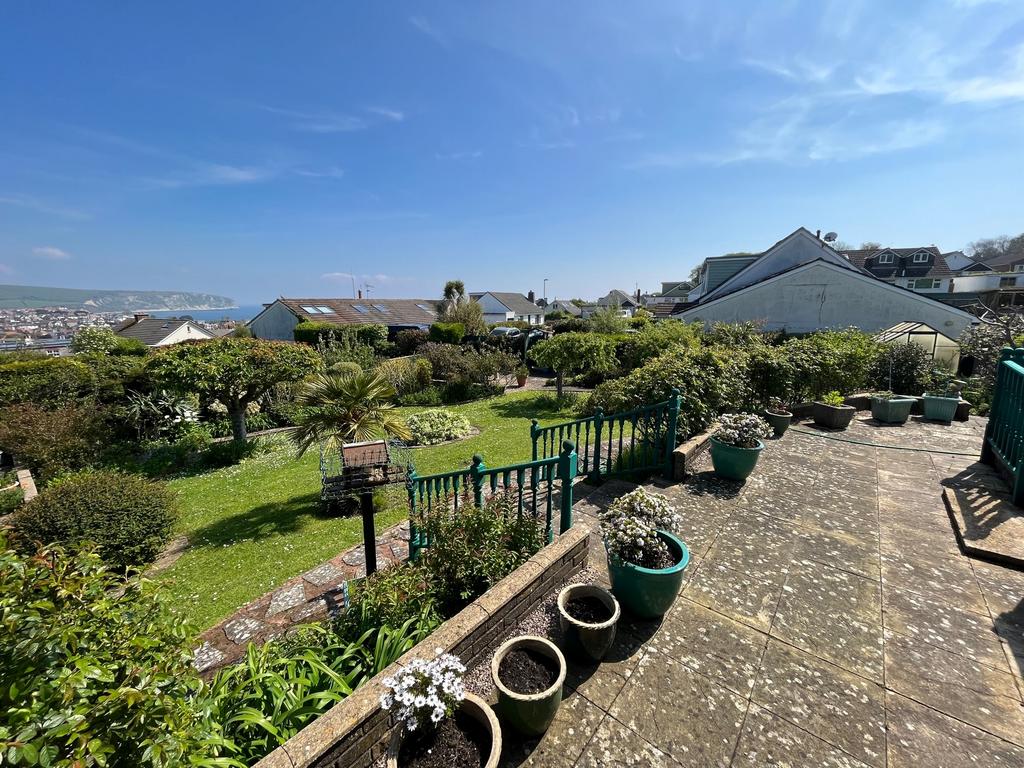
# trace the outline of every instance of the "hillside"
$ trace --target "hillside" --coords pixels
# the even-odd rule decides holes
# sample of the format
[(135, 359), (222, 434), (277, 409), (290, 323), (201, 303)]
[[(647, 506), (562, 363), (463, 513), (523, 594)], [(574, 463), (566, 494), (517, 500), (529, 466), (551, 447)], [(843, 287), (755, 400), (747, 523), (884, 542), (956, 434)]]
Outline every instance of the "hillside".
[(228, 297), (202, 293), (167, 291), (98, 290), (12, 285), (0, 285), (0, 309), (55, 307), (81, 308), (99, 312), (126, 312), (148, 310), (195, 310), (228, 308), (236, 306), (234, 300)]

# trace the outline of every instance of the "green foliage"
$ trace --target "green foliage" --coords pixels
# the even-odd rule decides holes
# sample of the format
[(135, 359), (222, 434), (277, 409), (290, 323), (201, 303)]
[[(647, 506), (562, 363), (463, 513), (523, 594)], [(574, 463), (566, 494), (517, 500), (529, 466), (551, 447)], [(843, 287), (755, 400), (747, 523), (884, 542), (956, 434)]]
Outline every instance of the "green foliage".
[(16, 487), (0, 491), (0, 518), (14, 512), (20, 507), (23, 501), (23, 492), (20, 487)]
[(342, 376), (356, 375), (362, 373), (363, 369), (358, 363), (344, 360), (333, 363), (325, 369), (327, 373)]
[(377, 357), (373, 348), (350, 339), (342, 339), (326, 338), (318, 342), (315, 347), (325, 369), (331, 369), (341, 363), (354, 364), (362, 370), (370, 370), (376, 362)]
[(104, 562), (119, 567), (143, 565), (155, 559), (170, 536), (176, 516), (174, 496), (165, 484), (129, 474), (106, 470), (102, 471), (84, 471), (64, 476), (40, 492), (38, 496), (22, 507), (12, 521), (14, 527), (24, 538), (46, 544), (76, 545), (85, 540), (96, 542)]
[(682, 321), (671, 319), (645, 325), (638, 333), (624, 335), (617, 345), (616, 352), (620, 367), (627, 372), (636, 368), (670, 350), (678, 348), (695, 349), (701, 344), (699, 324), (687, 324)]
[(230, 335), (235, 338), (253, 338), (253, 333), (249, 326), (242, 322), (237, 322), (234, 326)]
[(613, 306), (609, 306), (594, 313), (591, 317), (586, 320), (587, 327), (592, 332), (600, 334), (620, 334), (626, 331), (629, 327), (629, 318), (621, 316), (619, 308)]
[(420, 348), (420, 354), (430, 363), (433, 376), (452, 384), (459, 384), (467, 387), (473, 384), (484, 385), (493, 383), (498, 376), (512, 374), (520, 362), (512, 356), (499, 350), (488, 350), (479, 352), (471, 348), (446, 344), (429, 343)]
[(429, 339), (429, 332), (416, 329), (406, 329), (398, 332), (395, 337), (394, 343), (397, 355), (411, 355), (415, 353), (422, 344), (426, 343)]
[(95, 379), (89, 367), (79, 360), (69, 357), (49, 358), (0, 364), (0, 406), (27, 402), (46, 407), (58, 407), (75, 404), (92, 394), (95, 388)]
[(550, 339), (540, 342), (533, 347), (531, 355), (539, 366), (552, 369), (557, 372), (557, 393), (561, 397), (563, 380), (566, 374), (589, 372), (604, 372), (612, 370), (616, 366), (615, 349), (615, 339), (603, 334), (593, 333), (567, 333), (554, 336)]
[(444, 401), (444, 392), (437, 386), (431, 385), (418, 392), (398, 396), (395, 401), (402, 406), (436, 406), (441, 405)]
[(455, 322), (439, 322), (431, 325), (429, 332), (429, 341), (437, 343), (459, 344), (466, 334), (466, 330), (463, 324)]
[(422, 563), (432, 587), (446, 615), (452, 614), (484, 592), (518, 567), (539, 550), (543, 542), (543, 522), (528, 514), (519, 515), (517, 497), (513, 490), (490, 498), (482, 508), (478, 508), (467, 500), (460, 504), (458, 510), (446, 514), (437, 510), (421, 523), (421, 528), (431, 543), (422, 556)]
[(432, 445), (460, 438), (466, 436), (471, 431), (471, 426), (467, 418), (461, 414), (452, 411), (441, 409), (434, 409), (421, 412), (408, 417), (406, 421), (411, 432), (414, 444), (421, 445)]
[(794, 368), (783, 347), (772, 346), (762, 341), (755, 341), (746, 349), (745, 360), (747, 379), (751, 397), (750, 406), (759, 409), (767, 409), (775, 400), (786, 405), (792, 400), (794, 393)]
[(223, 337), (204, 341), (176, 344), (154, 355), (150, 360), (149, 369), (154, 378), (169, 389), (184, 393), (196, 393), (204, 404), (217, 400), (226, 406), (233, 423), (235, 440), (244, 440), (246, 435), (246, 407), (264, 396), (278, 383), (302, 380), (319, 369), (320, 361), (315, 351), (304, 345), (253, 339)]
[(731, 348), (738, 348), (763, 341), (763, 334), (761, 325), (752, 321), (740, 323), (714, 323), (711, 329), (704, 334), (704, 343), (709, 346), (719, 346)]
[(573, 332), (586, 332), (588, 329), (587, 322), (580, 318), (572, 317), (568, 317), (551, 323), (552, 334), (556, 335)]
[(376, 371), (386, 378), (399, 396), (411, 394), (422, 390), (431, 385), (433, 373), (429, 360), (422, 358), (411, 358), (407, 357), (382, 360), (376, 367)]
[(820, 400), (823, 404), (835, 407), (839, 407), (844, 405), (844, 396), (838, 391), (830, 391), (823, 395)]
[(125, 414), (131, 420), (140, 441), (162, 437), (174, 438), (189, 425), (198, 422), (198, 404), (193, 397), (186, 397), (162, 390), (152, 395), (129, 391)]
[(0, 665), (5, 679), (0, 689), (0, 747), (5, 765), (80, 768), (99, 766), (119, 768), (238, 765), (216, 755), (230, 753), (216, 718), (207, 718), (194, 701), (202, 686), (191, 664), (192, 633), (170, 612), (160, 594), (138, 575), (125, 578), (107, 569), (97, 554), (87, 549), (72, 555), (55, 548), (24, 555), (10, 548), (0, 534)]
[(652, 312), (642, 307), (638, 307), (629, 319), (629, 327), (635, 329), (642, 329), (652, 324), (654, 317)]
[(880, 347), (879, 353), (872, 365), (869, 375), (869, 383), (872, 388), (910, 395), (918, 395), (928, 390), (932, 383), (932, 359), (930, 353), (920, 345), (913, 343), (907, 344), (885, 344)]
[(116, 356), (143, 357), (149, 354), (150, 349), (145, 343), (138, 339), (132, 338), (118, 337), (116, 344), (109, 354)]
[(823, 331), (798, 339), (792, 339), (782, 345), (793, 369), (794, 394), (796, 399), (813, 399), (833, 390), (848, 394), (869, 386), (869, 375), (879, 351), (879, 345), (868, 334), (852, 329), (840, 331)]
[(711, 349), (681, 350), (659, 357), (621, 378), (604, 383), (594, 390), (584, 408), (591, 413), (599, 405), (608, 414), (668, 400), (674, 387), (681, 392), (681, 406), (678, 421), (678, 433), (680, 437), (689, 437), (705, 429), (722, 411), (742, 409), (745, 393), (745, 367), (741, 356), (727, 354)]
[(428, 627), (437, 626), (441, 621), (433, 592), (428, 582), (426, 570), (417, 565), (408, 562), (388, 567), (365, 578), (351, 583), (349, 607), (334, 620), (335, 631), (343, 638), (354, 641), (369, 631), (382, 626), (400, 627), (412, 619), (417, 626)]
[(467, 335), (482, 335), (486, 329), (481, 305), (475, 301), (466, 293), (462, 280), (450, 280), (445, 284), (440, 309), (440, 318), (443, 322), (462, 324)]
[(111, 328), (103, 326), (96, 326), (83, 328), (77, 331), (72, 339), (71, 348), (74, 353), (109, 354), (117, 347), (118, 337)]
[(93, 463), (107, 443), (107, 431), (100, 413), (93, 408), (70, 406), (47, 410), (30, 402), (0, 408), (0, 448), (14, 455), (18, 461), (30, 468), (38, 481), (44, 483), (64, 472), (79, 469)]
[(386, 325), (378, 324), (340, 324), (325, 322), (302, 321), (294, 329), (294, 340), (314, 346), (325, 342), (346, 343), (366, 346), (376, 351), (386, 347), (388, 340), (388, 330)]

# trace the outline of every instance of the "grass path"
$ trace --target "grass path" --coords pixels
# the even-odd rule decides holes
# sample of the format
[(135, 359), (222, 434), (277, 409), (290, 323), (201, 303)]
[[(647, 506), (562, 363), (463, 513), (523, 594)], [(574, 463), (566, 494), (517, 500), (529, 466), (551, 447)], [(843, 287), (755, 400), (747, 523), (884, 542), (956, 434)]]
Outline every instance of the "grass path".
[[(320, 512), (318, 455), (312, 451), (299, 460), (285, 440), (272, 437), (272, 451), (225, 469), (170, 481), (177, 493), (181, 512), (177, 533), (189, 536), (190, 548), (159, 578), (168, 583), (172, 601), (201, 631), (285, 580), (315, 566), (362, 540), (359, 517), (326, 517)], [(428, 474), (468, 465), (474, 453), (481, 453), (491, 466), (530, 459), (529, 418), (537, 418), (545, 423), (572, 418), (569, 407), (559, 407), (550, 393), (514, 392), (506, 395), (451, 408), (465, 415), (481, 434), (461, 442), (412, 451), (417, 472)], [(394, 503), (377, 515), (378, 532), (402, 520), (406, 515), (403, 492), (397, 490)]]

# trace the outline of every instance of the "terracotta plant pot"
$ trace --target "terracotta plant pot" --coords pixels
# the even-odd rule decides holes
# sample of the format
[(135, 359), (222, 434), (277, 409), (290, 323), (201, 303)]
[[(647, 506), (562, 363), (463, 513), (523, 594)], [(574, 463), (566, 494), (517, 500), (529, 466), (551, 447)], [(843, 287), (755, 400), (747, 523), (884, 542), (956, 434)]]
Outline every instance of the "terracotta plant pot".
[[(557, 602), (560, 626), (565, 641), (566, 649), (570, 654), (596, 662), (601, 661), (614, 642), (616, 634), (616, 628), (621, 612), (618, 602), (611, 593), (598, 585), (590, 584), (577, 584), (565, 587), (559, 594)], [(608, 608), (612, 615), (608, 620), (600, 623), (585, 623), (571, 616), (566, 610), (566, 606), (573, 598), (591, 597), (595, 598)]]
[(528, 378), (527, 376), (517, 376), (516, 380), (518, 388), (522, 388), (526, 386)]
[(751, 448), (739, 447), (722, 442), (713, 437), (710, 440), (710, 452), (715, 473), (721, 477), (732, 480), (745, 481), (754, 470), (760, 453), (764, 448), (764, 443), (759, 440), (757, 447)]
[(786, 411), (778, 412), (769, 410), (765, 410), (764, 417), (773, 428), (775, 437), (781, 437), (787, 430), (791, 424), (793, 413)]
[(872, 417), (877, 421), (890, 424), (903, 424), (907, 422), (916, 399), (899, 397), (895, 398), (885, 398), (871, 397), (871, 409)]
[(833, 406), (815, 401), (813, 405), (813, 421), (819, 426), (831, 429), (842, 430), (847, 428), (856, 413), (856, 408), (847, 405)]
[(649, 619), (660, 617), (666, 613), (678, 596), (684, 573), (689, 561), (689, 549), (676, 535), (660, 530), (656, 533), (668, 545), (670, 550), (678, 559), (675, 564), (664, 569), (650, 569), (608, 556), (608, 566), (613, 593), (626, 610), (637, 617)]
[[(499, 723), (494, 713), (487, 703), (474, 694), (467, 692), (464, 699), (460, 704), (460, 710), (465, 714), (474, 719), (488, 731), (491, 737), (491, 746), (489, 754), (483, 764), (483, 768), (497, 768), (502, 750), (502, 737)], [(403, 726), (398, 726), (393, 732), (389, 742), (386, 760), (387, 768), (402, 768), (398, 758), (402, 744), (407, 732)]]
[[(491, 661), (491, 674), (498, 696), (496, 709), (503, 721), (520, 733), (527, 736), (540, 736), (548, 729), (560, 706), (567, 669), (565, 659), (560, 650), (548, 639), (536, 636), (524, 635), (511, 639), (500, 646)], [(518, 648), (524, 648), (546, 656), (557, 663), (559, 671), (556, 681), (547, 690), (533, 694), (518, 693), (508, 688), (499, 678), (499, 669), (502, 661), (508, 653)]]

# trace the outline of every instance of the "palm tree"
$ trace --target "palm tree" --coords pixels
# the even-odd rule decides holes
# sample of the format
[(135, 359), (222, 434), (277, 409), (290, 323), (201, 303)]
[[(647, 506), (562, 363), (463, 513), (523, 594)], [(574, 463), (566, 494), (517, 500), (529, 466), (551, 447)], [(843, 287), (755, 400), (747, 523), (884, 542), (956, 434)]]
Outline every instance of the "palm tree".
[(413, 436), (391, 401), (396, 392), (387, 379), (378, 372), (362, 372), (349, 374), (318, 374), (308, 381), (296, 397), (296, 404), (300, 406), (296, 423), (289, 434), (302, 456), (313, 444), (324, 442), (328, 448), (335, 448), (346, 442), (360, 442), (391, 437), (408, 440)]

